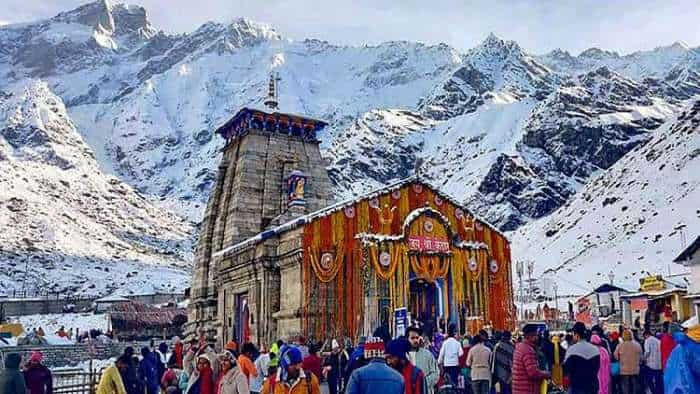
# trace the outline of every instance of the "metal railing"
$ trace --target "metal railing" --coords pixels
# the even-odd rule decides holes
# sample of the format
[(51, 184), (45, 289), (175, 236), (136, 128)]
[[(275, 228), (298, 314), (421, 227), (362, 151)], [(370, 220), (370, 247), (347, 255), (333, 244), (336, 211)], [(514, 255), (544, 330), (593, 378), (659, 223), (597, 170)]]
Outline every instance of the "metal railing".
[(90, 367), (88, 371), (79, 368), (58, 370), (53, 372), (53, 394), (95, 394), (99, 383), (103, 370), (93, 370), (91, 362)]

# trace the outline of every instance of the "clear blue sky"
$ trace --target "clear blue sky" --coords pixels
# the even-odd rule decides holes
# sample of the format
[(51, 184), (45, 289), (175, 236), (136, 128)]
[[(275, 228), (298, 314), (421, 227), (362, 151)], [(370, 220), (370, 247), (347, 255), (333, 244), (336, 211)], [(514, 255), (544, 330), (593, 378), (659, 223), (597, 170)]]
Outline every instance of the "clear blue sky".
[[(153, 23), (157, 28), (172, 32), (187, 32), (210, 20), (225, 22), (235, 17), (245, 17), (273, 25), (283, 36), (294, 39), (317, 38), (343, 44), (372, 44), (389, 40), (407, 40), (434, 43), (444, 42), (462, 50), (475, 46), (491, 31), (503, 38), (516, 40), (529, 52), (542, 53), (558, 47), (576, 53), (593, 46), (627, 53), (682, 41), (694, 47), (700, 45), (700, 0), (507, 0), (464, 1), (453, 0), (136, 0), (128, 2), (145, 6)], [(3, 0), (0, 22), (23, 22), (48, 17), (86, 2), (78, 0)]]

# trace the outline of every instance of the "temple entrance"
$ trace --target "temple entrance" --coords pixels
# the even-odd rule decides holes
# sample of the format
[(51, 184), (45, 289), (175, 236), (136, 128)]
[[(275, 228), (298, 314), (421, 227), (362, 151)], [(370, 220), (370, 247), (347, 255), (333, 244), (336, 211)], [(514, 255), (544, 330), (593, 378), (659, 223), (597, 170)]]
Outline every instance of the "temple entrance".
[(234, 330), (234, 338), (240, 343), (248, 342), (250, 339), (249, 312), (248, 297), (246, 293), (236, 295), (235, 316), (235, 324), (233, 328)]
[(425, 335), (432, 335), (436, 327), (440, 312), (440, 292), (435, 283), (431, 283), (420, 278), (412, 278), (409, 283), (409, 310), (413, 320), (419, 321), (423, 327)]

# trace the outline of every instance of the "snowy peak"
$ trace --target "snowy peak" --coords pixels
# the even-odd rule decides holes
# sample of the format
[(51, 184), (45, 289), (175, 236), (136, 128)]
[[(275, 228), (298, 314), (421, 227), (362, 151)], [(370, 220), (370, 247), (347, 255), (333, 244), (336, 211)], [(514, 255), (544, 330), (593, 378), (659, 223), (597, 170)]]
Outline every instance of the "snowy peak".
[(464, 58), (463, 66), (458, 69), (440, 86), (433, 90), (428, 98), (422, 102), (420, 108), (426, 115), (442, 120), (475, 111), (478, 107), (488, 101), (511, 102), (530, 97), (543, 98), (559, 84), (561, 78), (554, 74), (545, 66), (523, 51), (515, 41), (503, 41), (492, 33), (477, 47), (467, 52)]
[(94, 2), (83, 5), (73, 10), (61, 13), (49, 20), (54, 22), (69, 23), (78, 23), (93, 28), (97, 31), (108, 35), (117, 34), (119, 35), (137, 33), (147, 39), (156, 32), (148, 20), (145, 8), (139, 6), (120, 4), (114, 4), (109, 0), (99, 0)]
[(599, 60), (615, 59), (621, 57), (617, 52), (613, 51), (601, 50), (603, 49), (593, 47), (585, 50), (579, 54), (579, 57), (589, 59), (596, 60), (601, 61)]
[(235, 42), (239, 43), (239, 46), (248, 45), (264, 41), (281, 40), (282, 36), (275, 31), (270, 25), (256, 22), (246, 18), (237, 18), (228, 25), (228, 34), (230, 39)]

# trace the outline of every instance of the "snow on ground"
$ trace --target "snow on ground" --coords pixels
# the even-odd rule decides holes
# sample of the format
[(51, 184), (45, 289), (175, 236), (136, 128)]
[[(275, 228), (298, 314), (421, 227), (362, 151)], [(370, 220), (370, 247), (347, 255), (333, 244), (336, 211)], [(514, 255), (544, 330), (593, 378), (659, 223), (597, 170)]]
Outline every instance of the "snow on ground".
[(18, 323), (22, 324), (26, 332), (30, 332), (34, 328), (42, 327), (47, 335), (52, 335), (59, 330), (62, 325), (67, 331), (73, 328), (75, 333), (77, 328), (80, 332), (92, 329), (97, 329), (106, 332), (108, 328), (108, 320), (106, 314), (79, 313), (62, 313), (58, 314), (39, 314), (13, 317), (9, 315), (8, 321), (12, 323)]
[(484, 105), (472, 113), (450, 119), (424, 134), (425, 147), (420, 156), (426, 161), (422, 168), (430, 178), (441, 180), (441, 190), (452, 196), (461, 196), (462, 200), (476, 191), (477, 187), (500, 154), (516, 154), (516, 142), (521, 142), (524, 124), (537, 101), (530, 99), (519, 101), (495, 100)]

